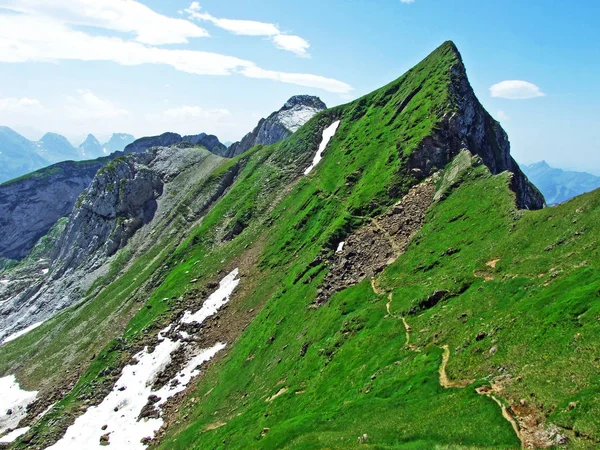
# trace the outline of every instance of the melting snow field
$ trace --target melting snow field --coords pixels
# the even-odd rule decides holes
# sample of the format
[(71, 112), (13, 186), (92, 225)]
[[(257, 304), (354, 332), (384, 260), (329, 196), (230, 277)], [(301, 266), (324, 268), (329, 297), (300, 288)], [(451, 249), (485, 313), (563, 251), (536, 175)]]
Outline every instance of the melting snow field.
[(321, 143), (315, 155), (311, 165), (304, 171), (304, 175), (309, 174), (322, 158), (323, 151), (324, 151), (331, 139), (335, 134), (340, 123), (340, 121), (338, 120), (323, 130)]
[(0, 280), (0, 284), (4, 285), (5, 286), (9, 284), (10, 280)]
[(21, 336), (38, 327), (43, 324), (44, 320), (39, 322), (35, 323), (26, 328), (11, 335), (5, 338), (4, 340), (0, 341), (0, 345), (1, 345), (14, 340)]
[[(9, 429), (15, 428), (26, 415), (26, 407), (36, 399), (38, 391), (26, 391), (21, 389), (14, 375), (10, 375), (5, 377), (0, 378), (0, 435)], [(11, 442), (19, 436), (16, 432), (20, 429), (10, 433), (2, 438), (1, 442)], [(20, 433), (24, 434), (27, 430)], [(11, 414), (7, 413), (11, 410)]]
[[(108, 433), (110, 448), (133, 450), (147, 448), (141, 441), (144, 437), (152, 438), (163, 424), (163, 418), (146, 418), (138, 420), (142, 408), (147, 405), (149, 396), (154, 395), (160, 398), (154, 406), (159, 408), (165, 404), (168, 399), (185, 389), (188, 385), (200, 372), (197, 366), (211, 359), (214, 355), (225, 347), (225, 343), (219, 343), (208, 349), (194, 350), (190, 344), (163, 336), (174, 328), (176, 332), (179, 325), (196, 322), (201, 323), (207, 318), (216, 313), (229, 299), (236, 286), (240, 283), (237, 268), (221, 280), (217, 290), (206, 299), (201, 309), (194, 314), (187, 310), (179, 322), (168, 326), (159, 333), (159, 343), (150, 354), (146, 348), (134, 357), (137, 363), (126, 366), (110, 394), (97, 406), (91, 407), (68, 428), (64, 437), (49, 449), (81, 449), (104, 448), (100, 443), (100, 438)], [(152, 386), (157, 377), (171, 361), (171, 354), (183, 346), (191, 356), (184, 366), (171, 381), (157, 391), (152, 391)]]

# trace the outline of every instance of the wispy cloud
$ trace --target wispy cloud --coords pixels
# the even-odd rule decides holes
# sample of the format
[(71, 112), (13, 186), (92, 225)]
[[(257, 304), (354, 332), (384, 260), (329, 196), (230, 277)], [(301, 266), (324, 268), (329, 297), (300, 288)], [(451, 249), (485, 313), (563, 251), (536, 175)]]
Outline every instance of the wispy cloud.
[(408, 3), (406, 4), (410, 3), (413, 3), (415, 0), (399, 0), (403, 3)]
[(128, 111), (115, 105), (110, 101), (98, 97), (91, 90), (78, 90), (77, 96), (68, 96), (65, 108), (68, 117), (74, 120), (103, 119), (111, 119), (128, 115)]
[(546, 94), (541, 91), (540, 87), (530, 82), (519, 80), (506, 80), (490, 86), (490, 93), (492, 97), (511, 99), (529, 99), (546, 96)]
[(167, 109), (163, 113), (166, 118), (178, 120), (197, 119), (208, 119), (217, 120), (231, 115), (230, 111), (226, 109), (211, 109), (207, 110), (197, 106), (184, 105), (176, 108)]
[[(317, 75), (281, 72), (260, 68), (252, 61), (228, 55), (192, 50), (164, 48), (158, 45), (172, 43), (185, 43), (189, 38), (209, 36), (205, 30), (184, 19), (174, 19), (158, 14), (136, 1), (108, 0), (101, 2), (89, 0), (58, 0), (51, 2), (39, 0), (0, 0), (0, 7), (19, 12), (18, 14), (0, 12), (0, 62), (13, 63), (34, 61), (57, 62), (61, 60), (108, 61), (127, 66), (146, 64), (164, 64), (184, 72), (201, 75), (226, 75), (239, 74), (252, 78), (265, 78), (325, 90), (336, 93), (349, 93), (353, 88), (345, 82)], [(108, 30), (133, 33), (135, 38), (129, 39), (116, 35), (110, 36), (95, 34), (74, 28), (74, 24), (95, 26)], [(276, 44), (289, 49), (296, 48), (301, 52), (302, 42), (284, 40)]]
[(0, 6), (22, 13), (56, 19), (65, 24), (91, 26), (127, 33), (133, 33), (137, 42), (151, 45), (174, 44), (187, 43), (189, 38), (206, 37), (210, 35), (206, 30), (187, 20), (176, 18), (171, 18), (157, 13), (143, 4), (132, 0), (125, 1), (119, 0), (1, 0)]
[(298, 56), (303, 57), (310, 57), (308, 51), (310, 44), (304, 39), (295, 35), (290, 35), (282, 32), (276, 24), (247, 20), (217, 18), (206, 12), (202, 11), (200, 4), (195, 1), (185, 10), (191, 18), (198, 20), (211, 22), (216, 26), (237, 35), (252, 36), (264, 36), (271, 40), (277, 48), (292, 52)]
[(11, 97), (6, 98), (0, 98), (0, 112), (13, 113), (34, 114), (38, 114), (44, 111), (45, 109), (39, 100), (31, 98), (25, 97), (21, 98)]

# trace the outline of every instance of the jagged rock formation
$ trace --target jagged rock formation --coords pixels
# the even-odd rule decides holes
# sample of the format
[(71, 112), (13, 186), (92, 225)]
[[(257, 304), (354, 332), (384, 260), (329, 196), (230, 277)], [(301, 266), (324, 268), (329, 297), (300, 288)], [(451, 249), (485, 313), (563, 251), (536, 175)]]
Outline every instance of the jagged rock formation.
[[(480, 156), (493, 175), (507, 170), (513, 174), (512, 187), (517, 197), (517, 203), (520, 208), (539, 209), (546, 205), (543, 196), (534, 185), (530, 183), (510, 154), (510, 145), (507, 134), (483, 107), (476, 97), (466, 74), (466, 70), (459, 52), (453, 43), (447, 43), (445, 51), (454, 53), (457, 62), (450, 68), (449, 76), (450, 80), (449, 91), (451, 104), (439, 122), (437, 131), (421, 142), (420, 147), (410, 157), (407, 164), (407, 169), (412, 170), (419, 178), (423, 178), (444, 167), (462, 150), (469, 150), (472, 154)], [(399, 106), (399, 113), (405, 108), (413, 97), (422, 88), (418, 87)]]
[(241, 141), (231, 144), (224, 156), (233, 157), (243, 153), (256, 145), (269, 145), (283, 140), (296, 131), (316, 114), (326, 109), (326, 105), (317, 97), (305, 95), (298, 95), (290, 98), (280, 110), (273, 113), (266, 119), (261, 119), (253, 131), (244, 136)]
[(157, 207), (156, 200), (162, 193), (163, 183), (158, 174), (146, 167), (152, 160), (153, 154), (144, 153), (135, 158), (119, 158), (111, 162), (98, 171), (91, 184), (80, 197), (71, 216), (66, 230), (59, 243), (55, 261), (60, 268), (54, 276), (59, 276), (69, 268), (76, 267), (102, 247), (100, 258), (111, 256), (120, 248), (125, 245), (128, 239), (143, 225), (149, 222), (153, 217)]
[(59, 163), (33, 173), (28, 176), (0, 185), (0, 258), (20, 259), (25, 257), (38, 240), (47, 233), (57, 220), (70, 214), (79, 196), (92, 180), (99, 169), (105, 164), (106, 159), (86, 162), (67, 162)]
[(533, 164), (522, 166), (522, 170), (535, 185), (540, 189), (549, 205), (555, 205), (569, 200), (574, 197), (594, 190), (600, 188), (600, 177), (584, 172), (567, 171), (551, 167), (544, 161)]
[(168, 132), (158, 136), (145, 137), (140, 138), (125, 147), (124, 154), (135, 153), (140, 153), (157, 146), (166, 147), (185, 142), (204, 147), (211, 152), (220, 156), (225, 156), (227, 149), (218, 139), (216, 136), (203, 133), (196, 135), (192, 135), (182, 136), (176, 133)]
[[(223, 160), (217, 156), (191, 144), (182, 143), (172, 147), (153, 147), (150, 151), (123, 156), (109, 162), (99, 170), (87, 188), (78, 198), (64, 230), (57, 240), (50, 260), (45, 263), (49, 273), (46, 277), (29, 277), (30, 285), (24, 285), (19, 274), (5, 273), (6, 284), (0, 291), (0, 339), (32, 324), (45, 320), (65, 308), (80, 300), (95, 279), (107, 270), (111, 257), (138, 232), (142, 233), (134, 248), (140, 252), (153, 243), (159, 234), (156, 230), (174, 219), (173, 210), (175, 204), (188, 196), (190, 191), (197, 188), (197, 183)], [(222, 194), (232, 179), (225, 176), (212, 190), (192, 197), (192, 203), (186, 207), (190, 212), (195, 211), (199, 214), (217, 197)], [(146, 231), (139, 230), (147, 224)]]

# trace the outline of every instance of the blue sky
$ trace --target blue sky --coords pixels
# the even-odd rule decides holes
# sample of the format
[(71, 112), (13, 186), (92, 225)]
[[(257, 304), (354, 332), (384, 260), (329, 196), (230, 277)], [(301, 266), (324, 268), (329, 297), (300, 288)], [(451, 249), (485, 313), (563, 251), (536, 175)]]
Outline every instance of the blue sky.
[(401, 75), (444, 41), (452, 39), (462, 53), (472, 85), (483, 104), (509, 133), (515, 158), (523, 164), (545, 159), (554, 166), (600, 173), (600, 33), (596, 30), (600, 9), (599, 1), (515, 0), (415, 0), (411, 2), (396, 0), (263, 0), (259, 1), (219, 0), (192, 1), (137, 0), (0, 0), (0, 125), (8, 125), (34, 139), (46, 131), (62, 132), (77, 145), (89, 131), (101, 138), (113, 132), (129, 132), (137, 136), (173, 131), (184, 133), (214, 132), (223, 141), (240, 139), (260, 118), (279, 108), (291, 95), (303, 93), (318, 95), (331, 107), (372, 91)]

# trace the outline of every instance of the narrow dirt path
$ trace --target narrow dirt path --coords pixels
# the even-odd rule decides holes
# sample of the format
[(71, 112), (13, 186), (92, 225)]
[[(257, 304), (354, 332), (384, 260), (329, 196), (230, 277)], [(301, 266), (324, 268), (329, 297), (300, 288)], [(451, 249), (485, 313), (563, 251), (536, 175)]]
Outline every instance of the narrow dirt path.
[[(451, 381), (447, 375), (446, 368), (450, 358), (450, 350), (447, 344), (440, 347), (443, 350), (442, 361), (438, 370), (439, 374), (439, 381), (441, 386), (445, 388), (454, 388), (463, 389), (476, 381), (472, 380)], [(511, 412), (497, 397), (493, 395), (493, 388), (486, 387), (482, 387), (475, 390), (480, 395), (484, 395), (489, 397), (495, 401), (501, 409), (502, 416), (510, 423), (514, 431), (521, 443), (521, 448), (526, 448), (524, 437), (515, 418)], [(412, 351), (418, 352), (422, 351), (410, 342), (411, 327), (403, 316), (394, 316), (391, 312), (391, 306), (393, 295), (392, 291), (387, 295), (388, 301), (386, 304), (386, 308), (388, 315), (401, 320), (405, 328), (406, 336), (406, 342), (405, 347)], [(375, 278), (371, 278), (371, 285), (374, 293), (378, 295), (385, 295), (386, 292), (378, 288)]]

